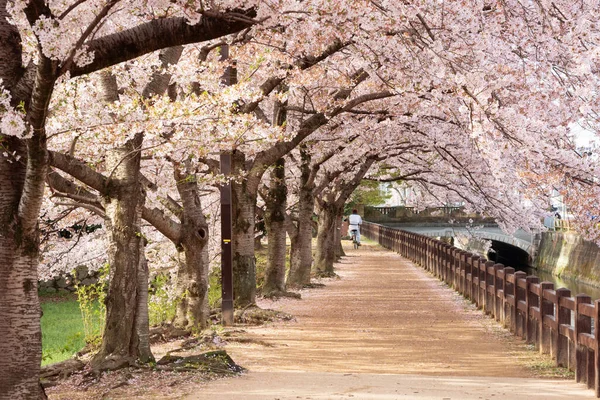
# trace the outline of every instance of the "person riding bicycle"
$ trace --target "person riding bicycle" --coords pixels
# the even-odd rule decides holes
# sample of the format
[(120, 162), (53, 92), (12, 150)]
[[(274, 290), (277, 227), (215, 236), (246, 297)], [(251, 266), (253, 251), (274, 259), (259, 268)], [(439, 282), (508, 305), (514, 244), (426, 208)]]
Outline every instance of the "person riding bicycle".
[(362, 219), (355, 208), (354, 210), (353, 208), (352, 213), (348, 218), (349, 228), (350, 233), (352, 233), (352, 231), (356, 231), (356, 240), (359, 246), (360, 244), (360, 226), (362, 223)]

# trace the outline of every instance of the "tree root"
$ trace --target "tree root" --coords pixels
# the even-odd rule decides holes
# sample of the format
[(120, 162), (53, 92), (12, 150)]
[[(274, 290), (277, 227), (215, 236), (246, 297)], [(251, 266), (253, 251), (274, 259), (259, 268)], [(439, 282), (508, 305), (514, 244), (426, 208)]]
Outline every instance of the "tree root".
[(293, 320), (294, 318), (292, 315), (278, 311), (267, 309), (262, 309), (253, 304), (252, 307), (246, 307), (241, 310), (236, 310), (234, 313), (234, 321), (238, 323), (256, 325), (260, 325), (266, 322), (271, 322), (277, 320)]
[(137, 366), (136, 360), (131, 357), (125, 357), (117, 355), (110, 355), (98, 360), (93, 360), (90, 364), (92, 368), (90, 375), (97, 376), (106, 371), (114, 371), (122, 369), (128, 367), (133, 367)]
[(201, 370), (200, 371), (227, 375), (238, 374), (246, 370), (234, 362), (225, 350), (218, 350), (197, 355), (187, 356), (186, 357), (180, 356), (166, 355), (157, 362), (156, 369), (166, 371), (176, 371), (180, 372)]
[(289, 291), (281, 291), (276, 290), (265, 293), (262, 294), (264, 298), (272, 299), (276, 299), (284, 297), (289, 298), (294, 298), (301, 299), (301, 294)]
[(166, 324), (150, 329), (150, 335), (149, 340), (151, 345), (160, 342), (166, 342), (170, 340), (189, 336), (192, 335), (190, 331), (180, 328), (174, 326), (170, 324)]
[(321, 283), (311, 283), (313, 282), (306, 284), (301, 287), (307, 289), (314, 288), (322, 288), (326, 287), (326, 285)]
[(75, 359), (71, 359), (65, 361), (45, 366), (41, 368), (40, 377), (41, 382), (40, 383), (41, 387), (45, 388), (55, 386), (56, 382), (84, 369), (86, 364), (83, 362)]
[(339, 274), (338, 276), (335, 272), (321, 271), (317, 271), (313, 274), (318, 278), (339, 278)]
[(275, 345), (261, 340), (250, 338), (234, 337), (230, 337), (226, 340), (229, 342), (233, 342), (245, 344), (256, 344), (264, 347), (268, 347), (270, 348), (275, 347)]
[(73, 359), (65, 361), (45, 366), (41, 368), (40, 377), (43, 378), (49, 378), (57, 376), (65, 377), (70, 375), (75, 372), (82, 370), (86, 365), (81, 361)]

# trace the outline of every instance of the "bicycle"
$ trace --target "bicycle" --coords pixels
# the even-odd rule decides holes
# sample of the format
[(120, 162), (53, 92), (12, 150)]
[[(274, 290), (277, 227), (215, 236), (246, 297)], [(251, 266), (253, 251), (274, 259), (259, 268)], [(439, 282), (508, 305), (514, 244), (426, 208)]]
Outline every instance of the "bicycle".
[(351, 238), (353, 243), (354, 249), (358, 249), (358, 248), (360, 244), (357, 239), (357, 230), (352, 230), (351, 233)]

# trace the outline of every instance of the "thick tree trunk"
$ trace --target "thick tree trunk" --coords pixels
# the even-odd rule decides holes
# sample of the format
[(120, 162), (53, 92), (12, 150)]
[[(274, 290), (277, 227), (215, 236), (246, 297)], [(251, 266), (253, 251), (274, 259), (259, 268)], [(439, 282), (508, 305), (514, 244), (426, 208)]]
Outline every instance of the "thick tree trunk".
[[(26, 141), (6, 136), (0, 131), (3, 153), (0, 158), (0, 399), (37, 399), (46, 397), (39, 383), (39, 375), (41, 360), (41, 349), (40, 306), (37, 294), (39, 243), (38, 219), (44, 193), (48, 162), (48, 155), (44, 128), (47, 108), (54, 84), (56, 65), (40, 55), (36, 66), (31, 68), (28, 74), (23, 67), (21, 40), (18, 29), (7, 12), (7, 0), (0, 0), (0, 78), (4, 89), (10, 90), (12, 107), (19, 105), (25, 106), (29, 132), (34, 136)], [(14, 159), (13, 152), (21, 156), (20, 160)], [(22, 85), (24, 75), (30, 80)]]
[[(233, 285), (236, 307), (242, 307), (255, 303), (256, 293), (256, 266), (254, 252), (254, 239), (256, 196), (255, 185), (244, 178), (241, 182), (232, 181), (233, 245)], [(236, 151), (232, 155), (232, 172), (239, 177), (245, 177), (245, 157), (242, 152)]]
[[(25, 177), (25, 166), (19, 162), (8, 162), (7, 157), (0, 157), (0, 355), (0, 399), (36, 399), (40, 397), (39, 374), (41, 359), (40, 307), (37, 292), (37, 280), (38, 252), (36, 237), (24, 237), (17, 216), (19, 203)], [(4, 137), (4, 146), (9, 149), (18, 143), (17, 139)]]
[(286, 250), (286, 235), (285, 222), (286, 208), (287, 188), (285, 182), (285, 163), (283, 157), (276, 162), (271, 173), (271, 179), (269, 191), (266, 201), (266, 207), (265, 220), (267, 228), (268, 246), (268, 253), (267, 266), (265, 272), (265, 282), (263, 288), (263, 294), (266, 296), (271, 296), (285, 291)]
[(137, 134), (134, 139), (129, 140), (125, 145), (108, 153), (107, 166), (111, 173), (108, 191), (110, 196), (105, 197), (104, 203), (109, 240), (108, 252), (110, 265), (110, 279), (107, 300), (107, 314), (101, 349), (92, 362), (93, 368), (116, 368), (138, 360), (145, 362), (153, 359), (147, 340), (148, 319), (147, 302), (140, 310), (143, 296), (147, 296), (148, 285), (143, 252), (144, 242), (140, 224), (144, 195), (140, 179), (140, 150), (143, 140), (143, 134)]
[[(197, 332), (198, 331), (206, 328), (209, 315), (208, 298), (208, 275), (209, 259), (207, 242), (208, 234), (208, 228), (203, 229), (205, 233), (198, 233), (200, 230), (189, 231), (184, 227), (182, 244), (184, 251), (185, 259), (185, 263), (179, 267), (177, 276), (176, 293), (177, 298), (181, 299), (178, 305), (174, 325), (183, 329)], [(199, 237), (200, 234), (204, 234), (204, 237)]]
[(185, 255), (185, 264), (180, 266), (177, 277), (176, 294), (177, 298), (181, 299), (178, 306), (174, 325), (187, 330), (197, 331), (206, 328), (209, 315), (208, 298), (208, 269), (209, 265), (208, 242), (208, 225), (204, 215), (195, 179), (184, 179), (193, 175), (188, 167), (183, 175), (176, 166), (175, 171), (175, 178), (183, 206), (182, 214), (181, 247)]
[(300, 187), (298, 203), (298, 210), (296, 232), (292, 237), (291, 243), (290, 268), (287, 284), (291, 287), (301, 287), (310, 284), (310, 275), (313, 258), (312, 255), (312, 218), (314, 210), (313, 185), (309, 184), (310, 167), (309, 163), (310, 159), (305, 163), (305, 152), (303, 155), (303, 162), (301, 168)]
[(334, 276), (335, 248), (335, 232), (336, 226), (337, 210), (329, 204), (326, 204), (319, 209), (319, 219), (316, 248), (315, 261), (313, 267), (313, 272), (319, 276)]

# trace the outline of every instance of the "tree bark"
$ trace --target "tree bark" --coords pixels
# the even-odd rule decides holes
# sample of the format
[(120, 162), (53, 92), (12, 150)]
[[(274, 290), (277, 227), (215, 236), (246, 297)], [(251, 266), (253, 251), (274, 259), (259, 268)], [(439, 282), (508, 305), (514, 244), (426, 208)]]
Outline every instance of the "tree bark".
[(181, 265), (178, 270), (176, 289), (176, 298), (181, 299), (178, 305), (174, 325), (187, 330), (197, 331), (206, 328), (209, 315), (208, 298), (208, 272), (209, 262), (208, 245), (209, 233), (208, 224), (202, 211), (202, 207), (195, 177), (192, 173), (190, 168), (186, 168), (187, 175), (182, 173), (176, 165), (174, 169), (174, 176), (177, 183), (177, 187), (183, 206), (182, 212), (181, 239), (180, 247), (183, 251), (185, 256), (185, 264)]
[(271, 179), (269, 191), (266, 200), (266, 207), (265, 220), (267, 228), (268, 246), (268, 255), (267, 266), (265, 272), (265, 282), (263, 288), (263, 294), (266, 296), (271, 296), (285, 291), (286, 250), (286, 232), (285, 225), (286, 207), (287, 189), (285, 181), (285, 162), (282, 157), (275, 164), (271, 173)]
[(310, 180), (310, 155), (305, 151), (301, 151), (302, 163), (298, 199), (297, 224), (293, 235), (291, 235), (290, 268), (287, 284), (291, 287), (301, 287), (310, 284), (310, 275), (313, 258), (312, 255), (312, 218), (314, 210), (314, 200), (313, 195), (314, 181)]
[[(256, 265), (254, 252), (255, 209), (257, 201), (257, 183), (248, 180), (255, 178), (246, 178), (240, 182), (232, 181), (232, 185), (233, 252), (233, 280), (235, 304), (238, 308), (255, 303), (256, 295)], [(234, 175), (245, 177), (245, 155), (239, 151), (234, 151), (232, 155), (232, 170)]]
[[(182, 45), (207, 41), (235, 33), (252, 26), (254, 23), (247, 21), (234, 21), (227, 18), (227, 11), (219, 16), (203, 16), (200, 22), (192, 25), (187, 19), (182, 17), (162, 18), (157, 18), (129, 29), (96, 38), (87, 43), (88, 51), (95, 53), (93, 62), (84, 66), (71, 65), (69, 71), (71, 77), (89, 74), (161, 49)], [(255, 15), (253, 10), (241, 11), (251, 17)]]
[(344, 205), (348, 198), (360, 183), (360, 182), (374, 162), (375, 158), (367, 158), (354, 173), (351, 178), (347, 181), (340, 177), (338, 182), (327, 182), (327, 189), (325, 193), (320, 193), (319, 206), (319, 217), (316, 254), (313, 270), (316, 274), (321, 275), (330, 276), (334, 275), (333, 263), (336, 259), (337, 245), (341, 246), (339, 231)]
[(107, 156), (107, 168), (111, 172), (107, 189), (109, 196), (105, 197), (104, 204), (106, 215), (106, 224), (109, 235), (109, 246), (108, 251), (110, 267), (110, 279), (106, 305), (107, 311), (105, 327), (100, 350), (92, 361), (92, 367), (101, 369), (113, 368), (137, 361), (147, 362), (153, 359), (147, 340), (148, 319), (147, 300), (148, 280), (144, 254), (144, 241), (140, 224), (144, 199), (144, 194), (140, 179), (141, 148), (144, 136), (140, 133), (124, 145), (109, 152)]
[(335, 249), (335, 253), (336, 261), (342, 257), (346, 255), (342, 246), (341, 239), (341, 229), (343, 221), (343, 207), (336, 216), (336, 224), (334, 234)]
[(11, 18), (6, 8), (7, 4), (7, 0), (0, 0), (0, 36), (5, 44), (0, 45), (0, 58), (2, 61), (0, 64), (0, 79), (2, 79), (4, 87), (8, 90), (12, 90), (24, 73), (22, 65), (22, 55), (21, 38), (17, 26), (8, 22)]
[[(146, 238), (140, 237), (138, 249), (137, 278), (137, 304), (135, 324), (135, 331), (138, 341), (137, 346), (139, 353), (139, 360), (143, 362), (148, 362), (155, 359), (151, 352), (149, 337), (149, 299), (148, 288), (149, 274), (148, 263), (145, 254)], [(140, 228), (142, 209), (140, 204), (136, 211), (136, 219)], [(144, 200), (142, 197), (141, 201), (143, 204)]]
[[(18, 219), (18, 207), (25, 179), (25, 166), (19, 162), (11, 162), (5, 157), (0, 157), (0, 336), (0, 399), (36, 399), (40, 397), (39, 374), (41, 359), (41, 349), (40, 308), (37, 292), (37, 274), (38, 256), (37, 235), (24, 235)], [(22, 142), (14, 138), (4, 137), (4, 147), (22, 152)]]
[(316, 275), (328, 277), (335, 275), (333, 266), (335, 261), (335, 230), (337, 226), (336, 219), (339, 212), (334, 204), (327, 203), (319, 207), (318, 214), (319, 218), (315, 259), (313, 267), (313, 271)]
[[(22, 104), (27, 108), (27, 120), (32, 137), (26, 141), (0, 134), (4, 155), (0, 157), (0, 355), (0, 399), (31, 399), (44, 398), (45, 394), (38, 383), (41, 360), (41, 346), (40, 307), (37, 295), (37, 271), (39, 256), (39, 238), (38, 219), (44, 193), (48, 156), (46, 146), (45, 125), (47, 106), (51, 98), (55, 79), (55, 64), (42, 56), (27, 75), (21, 65), (21, 39), (17, 29), (9, 21), (6, 0), (0, 0), (0, 31), (3, 39), (0, 43), (0, 77), (3, 81), (3, 85), (11, 94), (11, 106)], [(24, 76), (35, 78), (36, 86), (20, 84)], [(22, 158), (17, 160), (10, 156), (14, 152)]]

